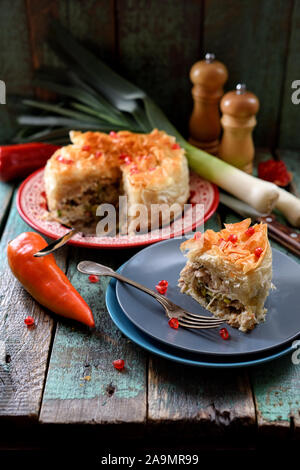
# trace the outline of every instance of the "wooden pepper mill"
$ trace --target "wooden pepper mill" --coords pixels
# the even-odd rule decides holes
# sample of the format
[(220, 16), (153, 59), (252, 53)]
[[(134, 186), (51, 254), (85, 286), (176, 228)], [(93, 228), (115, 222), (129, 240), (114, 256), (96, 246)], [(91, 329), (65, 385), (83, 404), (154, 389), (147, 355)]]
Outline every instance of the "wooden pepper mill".
[(217, 154), (219, 143), (219, 138), (221, 130), (219, 107), (219, 102), (224, 92), (223, 87), (228, 77), (228, 71), (224, 64), (214, 59), (215, 55), (211, 53), (207, 53), (204, 60), (195, 63), (190, 70), (190, 79), (194, 85), (192, 89), (192, 94), (194, 102), (194, 106), (189, 125), (190, 136), (189, 141), (194, 145), (215, 155)]
[(259, 100), (254, 94), (246, 90), (246, 84), (237, 84), (236, 90), (226, 93), (223, 97), (220, 104), (221, 110), (223, 114), (221, 119), (221, 123), (223, 128), (223, 134), (219, 149), (219, 155), (222, 159), (248, 173), (252, 173), (253, 167), (253, 162), (255, 151), (252, 135), (252, 131), (256, 124), (256, 118), (255, 116), (259, 109)]

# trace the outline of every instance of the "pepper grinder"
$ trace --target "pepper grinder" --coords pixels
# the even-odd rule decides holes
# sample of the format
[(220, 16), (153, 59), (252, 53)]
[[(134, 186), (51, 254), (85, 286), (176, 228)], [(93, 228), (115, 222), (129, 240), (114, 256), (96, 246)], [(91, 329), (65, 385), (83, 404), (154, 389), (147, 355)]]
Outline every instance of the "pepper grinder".
[(221, 123), (223, 128), (223, 134), (220, 145), (219, 152), (219, 157), (231, 164), (246, 172), (251, 174), (253, 169), (253, 162), (255, 151), (252, 135), (252, 131), (256, 124), (256, 118), (255, 116), (259, 109), (259, 100), (254, 94), (247, 90), (245, 84), (237, 84), (236, 89), (225, 94), (222, 99), (220, 105), (222, 113)]
[(207, 53), (204, 60), (196, 62), (192, 67), (190, 71), (190, 79), (194, 85), (192, 89), (192, 94), (194, 102), (194, 108), (189, 123), (189, 131), (190, 135), (189, 142), (194, 145), (215, 155), (217, 154), (219, 143), (219, 138), (221, 130), (219, 107), (219, 102), (224, 92), (223, 87), (228, 77), (228, 71), (224, 64), (219, 61), (215, 60), (215, 55), (211, 53)]

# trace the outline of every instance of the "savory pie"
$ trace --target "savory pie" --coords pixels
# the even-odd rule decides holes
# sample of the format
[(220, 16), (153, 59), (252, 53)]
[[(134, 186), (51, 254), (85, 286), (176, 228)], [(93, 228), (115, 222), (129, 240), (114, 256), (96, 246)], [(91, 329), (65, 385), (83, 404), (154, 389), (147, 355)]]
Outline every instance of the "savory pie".
[[(118, 206), (119, 196), (124, 195), (128, 198), (125, 207), (127, 218), (127, 227), (121, 227), (122, 231), (130, 234), (139, 231), (148, 230), (151, 219), (151, 205), (155, 204), (160, 206), (159, 214), (153, 215), (152, 221), (158, 220), (157, 225), (162, 225), (164, 218), (164, 211), (168, 210), (167, 206), (174, 205), (171, 215), (174, 219), (181, 211), (189, 196), (189, 174), (187, 162), (183, 149), (176, 143), (175, 138), (155, 129), (149, 134), (138, 134), (127, 131), (113, 132), (109, 134), (97, 132), (83, 132), (71, 131), (70, 136), (72, 144), (58, 149), (47, 162), (44, 175), (48, 207), (52, 218), (66, 225), (86, 227), (93, 224), (97, 221), (96, 212), (98, 205), (105, 203), (110, 203)], [(147, 208), (147, 213), (140, 214), (140, 204)]]
[(179, 284), (182, 292), (190, 295), (215, 316), (223, 319), (230, 325), (238, 328), (243, 332), (253, 329), (257, 323), (264, 321), (266, 313), (264, 305), (266, 299), (272, 286), (272, 253), (267, 234), (267, 225), (262, 223), (250, 227), (250, 219), (246, 219), (238, 223), (232, 224), (225, 224), (225, 229), (218, 232), (209, 229), (202, 234), (198, 232), (190, 239), (181, 244), (181, 251), (188, 250), (187, 255), (188, 260), (180, 275)]

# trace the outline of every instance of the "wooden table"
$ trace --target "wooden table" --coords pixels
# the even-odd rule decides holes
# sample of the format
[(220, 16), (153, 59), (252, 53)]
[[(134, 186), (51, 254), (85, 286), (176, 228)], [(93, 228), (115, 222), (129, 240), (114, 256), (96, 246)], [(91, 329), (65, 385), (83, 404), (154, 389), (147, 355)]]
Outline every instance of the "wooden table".
[[(92, 332), (82, 326), (55, 316), (41, 308), (24, 290), (8, 270), (5, 245), (22, 231), (30, 230), (17, 213), (15, 199), (17, 185), (2, 184), (0, 188), (2, 237), (0, 254), (1, 258), (0, 373), (0, 440), (2, 449), (52, 449), (61, 446), (76, 450), (92, 448), (100, 455), (105, 449), (126, 446), (127, 454), (143, 449), (187, 448), (196, 449), (254, 449), (280, 438), (287, 445), (292, 445), (300, 439), (300, 365), (293, 365), (290, 355), (258, 367), (229, 370), (189, 368), (149, 354), (126, 338), (112, 323), (105, 306), (105, 291), (109, 279), (103, 278), (99, 284), (91, 284), (76, 271), (76, 264), (83, 259), (93, 259), (116, 268), (138, 250), (91, 250), (66, 247), (57, 254), (58, 261), (72, 282), (92, 308), (96, 322), (96, 330)], [(300, 190), (300, 161), (297, 152), (287, 151), (280, 154), (294, 174), (294, 186)], [(207, 222), (206, 228), (220, 229), (221, 222), (238, 220), (236, 216), (220, 206), (217, 213)], [(112, 367), (112, 360), (122, 357), (126, 362), (126, 369), (121, 373)], [(37, 327), (33, 330), (26, 329), (24, 319), (27, 314), (34, 316)], [(275, 243), (271, 244), (287, 252)], [(267, 157), (261, 151), (260, 157)]]

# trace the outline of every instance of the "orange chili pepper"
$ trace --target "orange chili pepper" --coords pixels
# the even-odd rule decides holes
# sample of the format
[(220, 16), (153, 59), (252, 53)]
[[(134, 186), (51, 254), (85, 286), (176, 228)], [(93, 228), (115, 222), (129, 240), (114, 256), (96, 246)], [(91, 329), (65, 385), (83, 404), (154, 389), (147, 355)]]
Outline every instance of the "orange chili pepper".
[(37, 301), (42, 305), (57, 314), (65, 317), (74, 319), (91, 327), (95, 326), (94, 319), (90, 308), (71, 283), (61, 269), (57, 266), (53, 253), (42, 257), (35, 257), (32, 255), (46, 246), (46, 241), (38, 234), (34, 232), (24, 232), (18, 236), (8, 244), (7, 251), (8, 261), (10, 268), (15, 276), (32, 296)]

